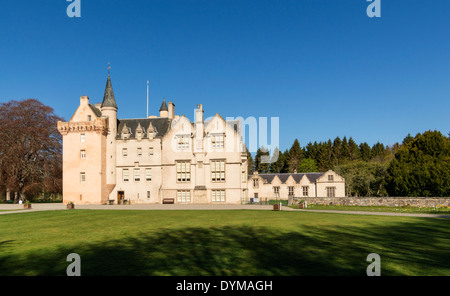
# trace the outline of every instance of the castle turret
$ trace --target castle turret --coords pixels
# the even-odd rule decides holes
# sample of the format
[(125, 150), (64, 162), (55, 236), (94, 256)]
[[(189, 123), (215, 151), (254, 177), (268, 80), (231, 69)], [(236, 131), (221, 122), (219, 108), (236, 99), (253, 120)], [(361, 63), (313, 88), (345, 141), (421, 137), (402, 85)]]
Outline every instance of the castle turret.
[(169, 116), (169, 110), (166, 102), (165, 99), (164, 99), (161, 106), (159, 112), (160, 110), (160, 117), (163, 118), (168, 118)]
[[(117, 112), (118, 108), (115, 99), (110, 77), (109, 73), (108, 76), (104, 94), (103, 101), (101, 105), (101, 109), (102, 115), (108, 117), (108, 131), (106, 147), (106, 174), (107, 194), (109, 195), (115, 187), (116, 183), (116, 146), (117, 124)], [(110, 199), (114, 199), (111, 196)]]

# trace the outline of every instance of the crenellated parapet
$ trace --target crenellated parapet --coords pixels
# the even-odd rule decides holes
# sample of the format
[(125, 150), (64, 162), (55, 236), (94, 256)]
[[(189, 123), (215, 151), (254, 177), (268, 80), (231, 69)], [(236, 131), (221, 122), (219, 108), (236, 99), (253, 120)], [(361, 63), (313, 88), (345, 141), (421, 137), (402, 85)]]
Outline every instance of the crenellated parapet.
[(76, 122), (66, 122), (58, 121), (57, 127), (59, 132), (63, 135), (66, 135), (71, 132), (91, 132), (91, 131), (103, 134), (103, 135), (107, 135), (108, 131), (108, 119), (101, 117), (93, 120), (94, 121)]

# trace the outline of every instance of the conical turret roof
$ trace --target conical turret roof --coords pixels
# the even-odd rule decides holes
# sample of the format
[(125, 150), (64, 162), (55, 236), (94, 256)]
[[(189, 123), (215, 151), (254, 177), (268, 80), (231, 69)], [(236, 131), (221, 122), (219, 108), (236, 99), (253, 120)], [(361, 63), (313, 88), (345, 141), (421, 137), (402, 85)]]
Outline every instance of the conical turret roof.
[(164, 99), (161, 106), (159, 111), (168, 111), (168, 107), (166, 103), (165, 99)]
[(110, 76), (108, 75), (107, 81), (105, 89), (103, 101), (101, 107), (113, 107), (117, 109), (118, 108), (116, 103), (112, 86)]

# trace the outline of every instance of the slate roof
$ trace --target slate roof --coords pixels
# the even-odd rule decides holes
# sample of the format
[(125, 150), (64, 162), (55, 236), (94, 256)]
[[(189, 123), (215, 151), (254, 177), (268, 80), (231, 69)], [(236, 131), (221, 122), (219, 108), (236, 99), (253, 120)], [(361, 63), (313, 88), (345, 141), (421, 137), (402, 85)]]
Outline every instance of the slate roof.
[(102, 115), (101, 111), (96, 107), (94, 105), (90, 104), (89, 105), (89, 106), (93, 112), (94, 112), (97, 117), (101, 117)]
[(163, 137), (167, 133), (170, 128), (170, 119), (166, 118), (140, 118), (136, 119), (118, 119), (118, 125), (116, 139), (120, 139), (122, 130), (125, 123), (130, 132), (130, 139), (135, 139), (136, 129), (138, 127), (139, 123), (143, 129), (144, 133), (143, 138), (147, 138), (147, 129), (151, 123), (156, 131), (156, 137)]
[(322, 176), (323, 176), (324, 172), (319, 172), (315, 173), (289, 173), (269, 174), (257, 174), (260, 176), (270, 184), (273, 180), (275, 176), (278, 176), (281, 182), (285, 183), (289, 177), (290, 176), (292, 176), (296, 183), (299, 183), (301, 179), (305, 174), (308, 179), (309, 179), (311, 183), (315, 183), (318, 178)]
[(161, 106), (159, 111), (168, 111), (168, 107), (166, 103), (165, 99), (164, 99)]
[(110, 77), (108, 74), (107, 83), (105, 88), (104, 99), (103, 97), (102, 107), (111, 107), (118, 108), (116, 103), (112, 86)]

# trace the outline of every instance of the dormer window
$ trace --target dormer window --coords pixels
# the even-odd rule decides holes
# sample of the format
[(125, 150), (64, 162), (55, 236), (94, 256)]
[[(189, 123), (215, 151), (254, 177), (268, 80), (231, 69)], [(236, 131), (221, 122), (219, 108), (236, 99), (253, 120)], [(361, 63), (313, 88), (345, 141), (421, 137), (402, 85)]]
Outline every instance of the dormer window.
[(123, 140), (127, 140), (130, 136), (130, 132), (127, 126), (126, 125), (125, 123), (121, 131), (121, 137)]
[(177, 142), (177, 148), (178, 150), (182, 150), (189, 149), (189, 136), (188, 136), (182, 135), (184, 136), (178, 136), (176, 140)]
[(151, 122), (150, 122), (149, 126), (147, 128), (147, 135), (148, 139), (153, 139), (156, 135), (156, 130), (153, 126)]
[(334, 176), (332, 175), (328, 175), (328, 181), (332, 181), (330, 182), (334, 181)]
[(216, 134), (211, 136), (211, 142), (212, 148), (223, 148), (224, 146), (224, 138), (223, 134)]
[(135, 131), (136, 135), (136, 139), (139, 140), (141, 140), (144, 134), (145, 134), (145, 130), (143, 128), (140, 124), (139, 122), (138, 125), (138, 126)]

